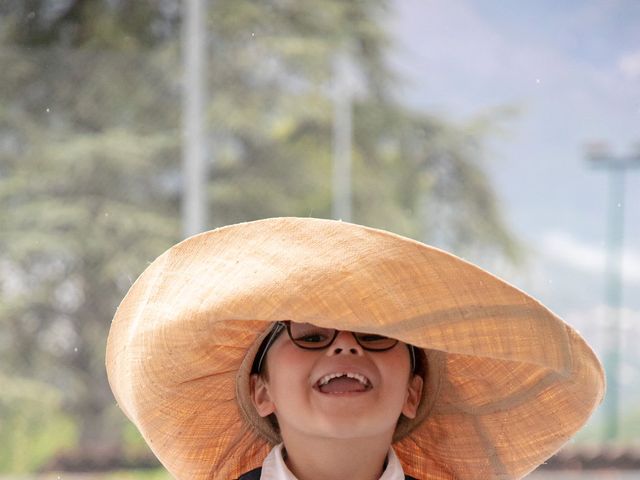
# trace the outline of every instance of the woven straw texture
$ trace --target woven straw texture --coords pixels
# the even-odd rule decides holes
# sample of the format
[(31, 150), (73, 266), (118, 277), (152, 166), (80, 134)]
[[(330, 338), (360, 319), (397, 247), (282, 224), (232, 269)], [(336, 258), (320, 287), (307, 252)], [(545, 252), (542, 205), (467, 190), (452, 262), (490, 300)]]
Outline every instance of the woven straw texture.
[(584, 424), (604, 395), (604, 375), (598, 359), (579, 334), (533, 298), (483, 270), (448, 253), (391, 233), (342, 222), (316, 219), (276, 218), (226, 227), (194, 236), (169, 249), (149, 266), (131, 288), (116, 312), (108, 339), (106, 361), (109, 382), (120, 407), (140, 431), (155, 454), (177, 480), (232, 479), (260, 464), (277, 438), (248, 402), (249, 370), (258, 345), (274, 321), (286, 319), (345, 330), (362, 331), (390, 336), (425, 349), (430, 367), (418, 420), (402, 425), (393, 444), (407, 474), (423, 480), (458, 479), (515, 479), (523, 477), (555, 452)]

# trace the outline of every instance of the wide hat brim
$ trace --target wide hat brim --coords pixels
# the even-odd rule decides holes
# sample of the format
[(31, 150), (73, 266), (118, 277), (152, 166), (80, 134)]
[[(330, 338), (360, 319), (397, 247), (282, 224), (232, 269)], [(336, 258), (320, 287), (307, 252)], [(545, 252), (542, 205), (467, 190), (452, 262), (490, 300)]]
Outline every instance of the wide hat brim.
[(425, 349), (429, 370), (419, 417), (393, 445), (406, 473), (420, 479), (520, 479), (558, 450), (586, 421), (603, 397), (604, 377), (600, 362), (579, 334), (536, 300), (476, 266), (443, 251), (391, 233), (344, 222), (304, 218), (276, 218), (229, 226), (195, 236), (175, 245), (153, 262), (136, 281), (118, 308), (108, 338), (106, 360), (109, 382), (120, 407), (136, 426), (161, 462), (176, 479), (232, 479), (262, 463), (274, 440), (247, 400), (250, 367), (259, 344), (273, 321), (290, 320), (340, 329), (382, 334)]

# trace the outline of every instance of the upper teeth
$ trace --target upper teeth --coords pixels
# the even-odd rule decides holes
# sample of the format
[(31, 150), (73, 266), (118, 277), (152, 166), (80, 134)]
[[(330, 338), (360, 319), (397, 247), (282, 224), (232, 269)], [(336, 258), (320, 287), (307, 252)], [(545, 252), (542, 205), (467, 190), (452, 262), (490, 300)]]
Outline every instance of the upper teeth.
[(364, 385), (368, 385), (369, 383), (368, 379), (364, 376), (360, 374), (354, 373), (334, 373), (326, 375), (321, 378), (318, 383), (321, 386), (327, 384), (331, 379), (340, 377), (345, 376), (349, 378), (352, 378), (357, 380)]

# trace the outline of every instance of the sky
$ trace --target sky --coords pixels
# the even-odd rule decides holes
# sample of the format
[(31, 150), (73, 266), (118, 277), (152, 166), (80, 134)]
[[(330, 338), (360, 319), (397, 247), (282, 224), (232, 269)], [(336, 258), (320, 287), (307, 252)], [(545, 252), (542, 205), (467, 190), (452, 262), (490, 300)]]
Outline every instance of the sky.
[[(604, 278), (609, 200), (609, 175), (606, 170), (595, 168), (586, 160), (585, 145), (595, 141), (606, 142), (613, 156), (629, 156), (640, 151), (640, 2), (635, 0), (538, 0), (530, 2), (503, 2), (496, 0), (395, 0), (395, 12), (387, 22), (395, 42), (389, 64), (406, 79), (397, 95), (407, 104), (461, 123), (508, 106), (519, 112), (502, 124), (501, 133), (489, 140), (486, 162), (507, 222), (529, 253), (526, 269), (493, 272), (532, 294), (577, 328), (602, 353), (607, 313)], [(625, 340), (640, 335), (640, 163), (626, 174), (626, 195), (620, 208), (624, 209), (623, 349), (636, 349)], [(626, 383), (640, 383), (640, 358), (624, 364)]]

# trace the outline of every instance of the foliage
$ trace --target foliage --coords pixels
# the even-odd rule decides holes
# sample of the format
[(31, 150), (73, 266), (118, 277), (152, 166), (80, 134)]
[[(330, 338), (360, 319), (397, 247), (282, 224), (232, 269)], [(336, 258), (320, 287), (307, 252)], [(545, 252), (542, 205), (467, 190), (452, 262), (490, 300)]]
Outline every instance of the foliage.
[(0, 397), (0, 443), (3, 447), (0, 451), (0, 472), (13, 472), (17, 473), (33, 471), (39, 467), (57, 450), (71, 446), (75, 441), (75, 427), (71, 419), (67, 416), (60, 414), (59, 407), (61, 400), (61, 393), (50, 386), (30, 379), (11, 377), (2, 374), (0, 380), (3, 388)]
[[(636, 407), (623, 412), (620, 417), (618, 425), (618, 434), (615, 442), (607, 442), (609, 446), (615, 445), (620, 446), (637, 444), (640, 437), (640, 407)], [(601, 406), (600, 408), (586, 426), (578, 432), (572, 442), (578, 444), (590, 444), (592, 445), (601, 444), (606, 437), (606, 433), (608, 429), (606, 414)]]
[[(178, 238), (177, 196), (167, 183), (178, 147), (176, 93), (171, 81), (165, 81), (166, 53), (160, 50), (144, 58), (126, 49), (69, 48), (62, 42), (40, 43), (40, 32), (29, 36), (27, 30), (15, 30), (14, 46), (1, 50), (2, 63), (14, 67), (6, 69), (0, 81), (3, 107), (0, 117), (5, 148), (0, 150), (0, 202), (9, 207), (0, 211), (0, 222), (4, 227), (0, 235), (3, 296), (0, 318), (14, 348), (3, 351), (3, 360), (21, 374), (54, 384), (65, 392), (63, 408), (79, 419), (81, 442), (98, 442), (119, 435), (107, 428), (113, 408), (104, 370), (104, 344), (111, 316), (124, 292), (147, 263)], [(24, 11), (27, 26), (32, 11), (45, 18), (47, 10), (43, 1), (42, 10)], [(169, 101), (157, 102), (158, 95)]]
[[(119, 300), (146, 265), (179, 238), (180, 160), (180, 1), (153, 2), (126, 0), (7, 0), (0, 9), (0, 65), (0, 227), (0, 361), (21, 376), (50, 386), (62, 394), (59, 407), (76, 418), (80, 443), (119, 442), (124, 421), (118, 416), (104, 374), (104, 345), (109, 324)], [(384, 63), (390, 41), (380, 24), (390, 5), (384, 0), (357, 1), (220, 0), (212, 3), (208, 13), (207, 128), (210, 141), (208, 183), (210, 227), (269, 216), (289, 215), (330, 217), (331, 205), (332, 62), (337, 51), (349, 51), (356, 71), (358, 90), (354, 105), (353, 171), (354, 221), (389, 229), (463, 253), (471, 248), (515, 259), (515, 244), (503, 222), (483, 164), (485, 132), (470, 126), (459, 126), (401, 107), (391, 99), (395, 79)]]

